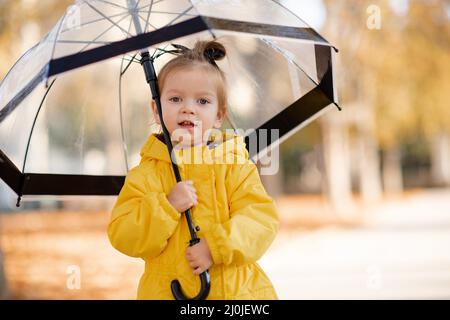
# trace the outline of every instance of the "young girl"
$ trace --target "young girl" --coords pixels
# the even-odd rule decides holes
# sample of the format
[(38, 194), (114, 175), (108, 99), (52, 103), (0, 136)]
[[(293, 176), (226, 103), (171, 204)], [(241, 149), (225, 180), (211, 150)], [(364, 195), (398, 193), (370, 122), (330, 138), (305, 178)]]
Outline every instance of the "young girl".
[[(279, 228), (279, 221), (273, 200), (269, 197), (261, 183), (256, 166), (249, 160), (243, 137), (233, 134), (212, 134), (213, 129), (218, 131), (226, 114), (227, 104), (224, 74), (214, 61), (224, 57), (226, 53), (223, 45), (217, 42), (197, 42), (193, 50), (188, 49), (165, 65), (159, 73), (159, 83), (164, 122), (170, 133), (183, 182), (176, 183), (169, 153), (162, 135), (152, 134), (141, 149), (141, 163), (130, 171), (113, 209), (108, 231), (110, 241), (116, 249), (127, 255), (144, 259), (145, 271), (140, 280), (137, 299), (174, 299), (169, 285), (173, 279), (178, 279), (185, 294), (189, 297), (195, 297), (200, 289), (200, 274), (209, 269), (211, 280), (211, 288), (208, 299), (277, 299), (276, 293), (269, 279), (256, 262), (271, 245)], [(190, 236), (187, 224), (182, 213), (190, 207), (195, 226), (200, 228), (198, 235), (200, 243), (188, 248)], [(198, 152), (204, 161), (179, 161), (184, 155)], [(160, 124), (154, 101), (152, 107), (156, 120)]]

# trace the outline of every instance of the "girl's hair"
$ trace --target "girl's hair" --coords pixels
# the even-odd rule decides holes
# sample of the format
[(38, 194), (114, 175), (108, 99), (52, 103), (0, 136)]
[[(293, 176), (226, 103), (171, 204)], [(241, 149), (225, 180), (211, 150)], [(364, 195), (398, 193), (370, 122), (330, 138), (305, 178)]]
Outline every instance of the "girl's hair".
[(158, 77), (158, 81), (160, 92), (162, 92), (168, 75), (173, 71), (184, 68), (200, 67), (211, 72), (216, 83), (218, 100), (219, 111), (225, 116), (227, 111), (227, 103), (226, 80), (224, 72), (219, 68), (215, 62), (222, 59), (226, 56), (226, 49), (222, 44), (216, 41), (197, 41), (193, 49), (189, 49), (179, 45), (172, 45), (176, 48), (179, 55), (175, 58), (166, 63), (160, 71)]

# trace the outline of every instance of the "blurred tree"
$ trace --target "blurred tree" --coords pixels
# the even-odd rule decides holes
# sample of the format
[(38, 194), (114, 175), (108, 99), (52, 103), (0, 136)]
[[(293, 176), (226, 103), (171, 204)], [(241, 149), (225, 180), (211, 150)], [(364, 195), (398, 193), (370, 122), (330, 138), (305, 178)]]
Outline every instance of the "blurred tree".
[(372, 48), (368, 50), (367, 68), (374, 78), (373, 86), (376, 122), (376, 135), (383, 153), (383, 176), (384, 192), (390, 194), (403, 192), (403, 181), (401, 165), (401, 155), (400, 146), (404, 138), (414, 132), (417, 127), (415, 113), (411, 104), (410, 93), (410, 85), (407, 72), (405, 72), (405, 58), (408, 53), (403, 44), (404, 39), (403, 28), (406, 17), (397, 16), (390, 5), (390, 1), (382, 1), (382, 27), (370, 33)]
[(433, 171), (436, 182), (444, 184), (450, 184), (450, 167), (448, 159), (450, 155), (448, 134), (450, 126), (450, 119), (445, 87), (449, 88), (449, 47), (450, 34), (449, 30), (450, 20), (445, 10), (446, 0), (428, 1), (409, 1), (408, 10), (395, 14), (391, 10), (384, 23), (386, 30), (379, 33), (377, 43), (377, 54), (378, 60), (374, 66), (378, 71), (376, 85), (378, 89), (377, 102), (378, 135), (384, 151), (384, 179), (386, 191), (395, 191), (401, 187), (400, 143), (409, 137), (424, 134), (434, 146), (432, 154)]
[[(378, 152), (378, 142), (376, 138), (375, 111), (374, 73), (368, 70), (368, 64), (372, 57), (373, 46), (371, 32), (367, 25), (368, 17), (366, 10), (374, 1), (336, 1), (324, 0), (327, 10), (327, 19), (323, 31), (327, 38), (339, 48), (340, 52), (338, 56), (338, 83), (340, 98), (340, 102), (344, 107), (344, 111), (340, 114), (329, 114), (321, 120), (324, 137), (325, 164), (329, 189), (328, 193), (331, 201), (335, 207), (339, 205), (344, 207), (351, 206), (350, 153), (350, 141), (356, 139), (357, 143), (358, 161), (355, 165), (358, 169), (359, 189), (364, 201), (375, 201), (379, 199), (381, 194), (381, 185)], [(352, 125), (356, 130), (348, 131)], [(346, 206), (341, 204), (347, 202)]]
[(67, 7), (73, 3), (73, 0), (61, 0), (57, 1), (53, 0), (22, 0), (14, 1), (0, 0), (0, 44), (0, 80), (4, 77), (15, 61), (17, 61), (24, 52), (32, 46), (47, 33), (63, 14)]
[(378, 143), (383, 151), (383, 180), (385, 193), (402, 191), (401, 144), (412, 136), (425, 134), (433, 144), (432, 164), (435, 180), (442, 184), (448, 184), (450, 180), (449, 111), (446, 94), (450, 85), (449, 25), (450, 21), (446, 9), (449, 4), (447, 0), (425, 1), (407, 0), (404, 10), (396, 9), (392, 0), (364, 1), (330, 1), (325, 1), (329, 12), (324, 33), (342, 50), (339, 58), (341, 69), (339, 83), (343, 84), (340, 89), (341, 101), (347, 112), (359, 114), (357, 122), (357, 138), (360, 142), (360, 191), (370, 197), (377, 194), (378, 167), (377, 152)]
[(419, 127), (430, 142), (432, 176), (436, 185), (443, 185), (450, 186), (450, 110), (448, 100), (448, 89), (450, 85), (450, 18), (447, 12), (450, 2), (446, 0), (438, 0), (434, 1), (415, 1), (411, 2), (408, 22), (405, 28), (406, 42), (406, 47), (409, 52), (407, 66), (415, 66), (407, 69), (412, 81), (411, 87), (412, 103), (413, 107), (417, 112)]

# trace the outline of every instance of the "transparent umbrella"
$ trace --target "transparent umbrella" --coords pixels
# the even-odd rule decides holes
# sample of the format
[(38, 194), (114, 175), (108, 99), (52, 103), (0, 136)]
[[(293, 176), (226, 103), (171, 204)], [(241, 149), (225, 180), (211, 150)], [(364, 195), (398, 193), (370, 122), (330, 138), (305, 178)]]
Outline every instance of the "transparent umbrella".
[[(240, 130), (244, 134), (250, 156), (255, 160), (334, 105), (339, 108), (334, 80), (334, 55), (338, 50), (277, 0), (79, 0), (72, 6), (45, 37), (18, 60), (0, 84), (0, 177), (18, 196), (18, 205), (22, 196), (33, 195), (115, 195), (119, 193), (129, 169), (139, 163), (139, 151), (147, 136), (154, 131), (156, 125), (149, 108), (151, 94), (161, 114), (155, 72), (173, 56), (164, 53), (173, 42), (190, 48), (196, 40), (219, 40), (227, 48), (227, 58), (217, 63), (227, 76), (229, 97), (228, 115), (225, 128)], [(191, 230), (192, 245), (198, 241), (188, 211), (186, 217)], [(164, 125), (162, 125), (169, 153), (172, 147)], [(177, 181), (181, 180), (176, 164), (172, 164)], [(204, 298), (207, 287), (196, 298)], [(202, 275), (202, 286), (208, 278)], [(184, 298), (178, 285), (179, 294), (179, 298)]]

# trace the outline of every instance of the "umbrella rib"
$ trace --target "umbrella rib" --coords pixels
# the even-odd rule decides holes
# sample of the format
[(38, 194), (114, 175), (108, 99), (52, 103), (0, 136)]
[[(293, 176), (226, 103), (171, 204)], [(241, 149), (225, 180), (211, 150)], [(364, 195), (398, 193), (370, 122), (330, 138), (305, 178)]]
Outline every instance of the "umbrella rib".
[[(137, 15), (145, 24), (146, 22), (146, 25), (144, 29), (144, 32), (146, 32), (147, 24), (147, 21), (144, 19), (146, 18), (144, 18), (138, 14)], [(153, 25), (149, 23), (148, 24), (149, 25), (153, 28), (155, 29), (153, 30), (157, 30), (156, 26)]]
[[(79, 27), (83, 27), (90, 24), (101, 21), (105, 20), (105, 18), (99, 18), (94, 20), (85, 22), (79, 25)], [(123, 15), (127, 16), (130, 13), (126, 12), (121, 13), (110, 16), (108, 17), (113, 18)], [(62, 30), (61, 33), (63, 33), (73, 30), (68, 28)]]
[(190, 6), (190, 7), (181, 13), (176, 16), (178, 17), (176, 17), (166, 25), (166, 27), (172, 25), (172, 23), (173, 23), (181, 17), (183, 16), (194, 7), (192, 6)]
[(140, 0), (138, 0), (136, 3), (135, 8), (134, 6), (134, 11), (135, 9), (138, 13), (139, 11), (138, 7), (140, 2), (142, 1)]
[[(86, 44), (79, 52), (81, 52), (83, 51), (98, 39), (114, 27), (115, 26), (111, 25), (106, 30), (101, 33), (96, 37), (92, 40), (92, 42)], [(121, 18), (116, 22), (118, 23), (127, 18), (127, 16), (125, 16)]]
[[(139, 11), (139, 9), (137, 9), (141, 0), (138, 0), (135, 5), (134, 8), (135, 11), (136, 9), (136, 14), (138, 18), (139, 18), (145, 22), (146, 22), (146, 20), (140, 16)], [(128, 32), (129, 31), (131, 30), (131, 24), (130, 24)], [(133, 16), (134, 14), (135, 13), (130, 13), (130, 16)], [(138, 30), (136, 30), (136, 34), (138, 34)], [(133, 19), (132, 17), (131, 22)], [(145, 33), (145, 28), (144, 31)]]
[[(140, 63), (140, 60), (132, 57), (126, 58), (128, 57), (124, 57), (120, 59), (124, 59), (122, 60), (126, 61), (130, 62), (130, 64), (134, 62), (136, 63)], [(126, 71), (125, 69), (124, 71)]]
[[(125, 69), (123, 71), (122, 69), (125, 56), (122, 59), (120, 68), (119, 83), (119, 114), (120, 120), (121, 134), (123, 150), (125, 164), (127, 172), (129, 171), (129, 168), (127, 156), (127, 148), (125, 138), (125, 134), (123, 121), (122, 106), (122, 77), (131, 65), (137, 54), (138, 53), (136, 53), (129, 62)], [(132, 19), (130, 19), (130, 22), (128, 27), (128, 31), (131, 31)]]
[[(133, 55), (130, 60), (125, 60), (126, 54), (120, 59), (122, 59), (121, 66), (121, 70), (120, 74), (121, 76), (125, 73), (132, 63), (133, 62), (139, 62), (140, 64), (140, 60), (136, 59), (135, 61), (135, 59), (137, 55), (137, 53)], [(122, 70), (123, 62), (124, 60), (129, 61), (128, 65), (126, 66), (124, 70)], [(129, 31), (131, 28), (132, 21), (130, 18)], [(119, 83), (119, 91), (121, 87)], [(121, 100), (119, 100), (119, 103), (121, 103)], [(120, 83), (121, 79), (121, 77), (119, 80)], [(120, 95), (120, 90), (119, 93)]]
[[(217, 38), (215, 34), (210, 27), (207, 28), (209, 29), (207, 29), (211, 35), (214, 40), (218, 39)], [(200, 15), (201, 18), (204, 23), (209, 26), (209, 24), (207, 22), (203, 17), (204, 16)], [(189, 3), (190, 1), (192, 7), (194, 7), (192, 0), (189, 0)], [(195, 16), (194, 14), (193, 16)]]
[[(125, 69), (122, 72), (123, 61), (125, 58), (126, 54), (123, 56), (121, 64), (121, 76), (125, 73), (131, 64), (134, 60), (137, 54), (137, 52), (135, 55), (131, 57), (131, 59)], [(128, 27), (128, 31), (132, 30), (131, 29), (132, 21), (134, 20), (130, 19), (129, 25)], [(119, 86), (119, 90), (121, 89), (121, 86)], [(121, 81), (121, 78), (120, 77), (119, 82)], [(121, 103), (121, 100), (118, 102)], [(119, 94), (121, 94), (120, 91), (119, 92)], [(138, 62), (140, 62), (139, 60)], [(124, 143), (124, 140), (123, 141)]]
[[(156, 59), (160, 57), (163, 54), (168, 53), (168, 51), (166, 51), (166, 48), (171, 44), (166, 44), (163, 49), (159, 48), (155, 48), (155, 50), (152, 56), (152, 59)], [(157, 55), (158, 50), (159, 51), (161, 51), (161, 53)]]
[[(127, 155), (127, 147), (125, 139), (125, 134), (122, 107), (122, 77), (131, 65), (135, 58), (137, 54), (137, 52), (131, 59), (123, 71), (122, 69), (125, 59), (125, 55), (122, 59), (120, 70), (119, 81), (119, 112), (120, 120), (121, 134), (123, 150), (125, 164), (127, 172), (129, 171), (129, 167)], [(137, 16), (139, 17), (138, 18), (142, 19), (146, 24), (146, 29), (148, 25), (148, 20), (146, 20), (140, 16), (138, 11)], [(130, 32), (132, 21), (132, 19), (130, 19), (129, 30)], [(136, 4), (135, 8), (138, 7), (140, 1)], [(151, 15), (149, 14), (147, 18)]]
[(37, 120), (39, 114), (46, 98), (48, 94), (56, 80), (56, 77), (51, 83), (47, 89), (41, 101), (38, 109), (35, 116), (28, 139), (25, 153), (24, 158), (22, 173), (25, 173), (25, 169), (28, 153), (31, 140)]
[(143, 11), (141, 10), (144, 9), (148, 7), (150, 7), (151, 10), (151, 5), (153, 4), (157, 4), (165, 0), (158, 0), (156, 1), (152, 1), (152, 3), (147, 5), (145, 5), (141, 7), (138, 8), (139, 11)]
[[(56, 33), (54, 41), (52, 45), (52, 52), (50, 58), (50, 60), (52, 60), (55, 54), (56, 46), (58, 39), (58, 38), (61, 34), (60, 32), (63, 24), (66, 18), (67, 14), (67, 12), (65, 12), (63, 17), (61, 20)], [(46, 87), (48, 84), (48, 71), (46, 77), (45, 83), (46, 81)]]
[(128, 59), (124, 58), (127, 56), (122, 57), (122, 60), (127, 61), (129, 62), (123, 71), (121, 71), (121, 75), (125, 74), (125, 73), (134, 61), (135, 62), (139, 62), (140, 64), (140, 60), (136, 58), (137, 52), (135, 55), (130, 58), (132, 59)]
[(90, 44), (94, 43), (107, 45), (112, 43), (113, 42), (101, 41), (97, 41), (73, 40), (58, 40), (57, 43), (74, 44)]
[(264, 42), (282, 55), (291, 63), (301, 70), (307, 77), (307, 78), (317, 86), (319, 86), (319, 83), (318, 83), (308, 75), (308, 73), (301, 67), (290, 57), (280, 48), (275, 44), (271, 41), (267, 39), (263, 38), (262, 37), (263, 42)]
[(85, 0), (83, 0), (90, 8), (102, 16), (115, 26), (120, 29), (120, 30), (126, 34), (131, 37), (132, 36), (128, 31), (124, 29), (120, 26), (116, 24), (112, 19), (105, 15), (100, 11)]
[(127, 8), (118, 4), (114, 3), (104, 0), (98, 0), (96, 1), (111, 5), (112, 6), (120, 8), (125, 10), (129, 10)]
[[(124, 74), (134, 60), (137, 54), (137, 52), (135, 55), (131, 57), (131, 60), (129, 60), (129, 64), (127, 66), (123, 71), (121, 70), (121, 76), (122, 75)], [(129, 33), (130, 32), (132, 23), (133, 21), (131, 18), (129, 24), (128, 29)], [(127, 54), (125, 54), (122, 59), (124, 59), (126, 55)], [(121, 67), (122, 70), (122, 68), (123, 62), (122, 60)], [(120, 77), (119, 82), (121, 79)], [(139, 60), (138, 62), (140, 62)], [(120, 86), (119, 88), (121, 88)]]
[[(123, 150), (125, 162), (125, 164), (127, 172), (129, 171), (129, 168), (127, 156), (127, 149), (125, 139), (125, 135), (123, 123), (122, 102), (122, 89), (121, 91), (122, 85), (122, 76), (131, 64), (131, 62), (130, 62), (125, 69), (123, 73), (121, 71), (119, 78), (119, 114), (120, 120), (121, 134)], [(123, 63), (123, 59), (122, 62), (121, 69), (123, 64)]]
[(152, 9), (154, 0), (151, 0), (150, 6), (148, 12), (146, 22), (144, 29), (144, 33), (145, 32), (147, 31), (147, 27), (150, 25), (149, 22), (150, 15), (152, 11), (151, 11)]
[[(179, 15), (180, 14), (187, 16), (198, 16), (194, 14), (181, 13), (177, 12), (173, 12), (157, 11), (152, 11), (152, 13), (165, 14)], [(143, 10), (139, 12), (145, 13), (148, 13), (148, 11)]]

